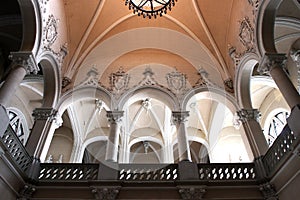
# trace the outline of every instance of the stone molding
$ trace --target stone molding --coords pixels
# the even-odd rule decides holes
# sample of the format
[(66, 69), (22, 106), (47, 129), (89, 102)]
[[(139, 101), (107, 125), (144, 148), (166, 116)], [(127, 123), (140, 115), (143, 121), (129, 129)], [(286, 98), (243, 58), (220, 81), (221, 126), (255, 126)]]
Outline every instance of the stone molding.
[(255, 121), (259, 122), (261, 115), (260, 111), (256, 109), (242, 109), (239, 111), (237, 111), (237, 114), (239, 118), (239, 120), (243, 122), (244, 123), (251, 120), (255, 120)]
[(263, 184), (262, 183), (259, 187), (259, 191), (260, 190), (264, 198), (264, 199), (269, 200), (278, 200), (278, 195), (276, 194), (276, 190), (274, 186), (275, 185), (273, 185), (268, 182)]
[(94, 195), (95, 199), (100, 200), (113, 200), (117, 199), (117, 197), (120, 191), (121, 187), (117, 186), (115, 187), (91, 187), (92, 191), (92, 192)]
[(35, 108), (37, 109), (33, 110), (32, 116), (34, 117), (34, 120), (46, 120), (50, 119), (52, 121), (56, 118), (57, 112), (58, 111), (52, 108)]
[(271, 70), (275, 68), (275, 67), (279, 67), (284, 68), (287, 60), (287, 58), (286, 54), (267, 53), (266, 53), (263, 58), (261, 63), (260, 64), (258, 68), (259, 73), (263, 74), (267, 74), (269, 75)]
[(187, 200), (199, 200), (203, 199), (204, 194), (205, 196), (206, 190), (206, 186), (202, 185), (204, 186), (178, 186), (178, 190), (180, 195), (182, 199)]
[(107, 115), (106, 115), (108, 119), (108, 120), (111, 124), (114, 123), (118, 123), (122, 121), (122, 116), (123, 118), (124, 111), (107, 111)]
[(33, 52), (27, 51), (21, 51), (19, 52), (11, 52), (9, 56), (9, 59), (12, 60), (13, 65), (14, 65), (13, 67), (21, 66), (22, 67), (26, 70), (27, 74), (37, 74), (39, 71), (40, 70), (38, 66), (32, 53)]
[(189, 117), (189, 111), (173, 111), (172, 114), (172, 120), (173, 124), (177, 124), (186, 122), (188, 117)]

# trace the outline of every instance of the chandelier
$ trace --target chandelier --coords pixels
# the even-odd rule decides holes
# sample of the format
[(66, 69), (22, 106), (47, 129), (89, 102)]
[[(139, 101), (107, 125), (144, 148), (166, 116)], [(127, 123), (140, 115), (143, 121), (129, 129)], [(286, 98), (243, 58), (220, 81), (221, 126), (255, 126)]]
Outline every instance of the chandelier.
[(167, 13), (168, 9), (170, 12), (172, 8), (175, 4), (175, 1), (178, 1), (176, 0), (125, 0), (125, 5), (129, 7), (129, 10), (133, 10), (134, 15), (135, 14), (137, 13), (138, 16), (143, 16), (144, 18), (148, 17), (150, 20), (153, 16), (155, 18), (158, 16), (162, 16), (162, 15)]

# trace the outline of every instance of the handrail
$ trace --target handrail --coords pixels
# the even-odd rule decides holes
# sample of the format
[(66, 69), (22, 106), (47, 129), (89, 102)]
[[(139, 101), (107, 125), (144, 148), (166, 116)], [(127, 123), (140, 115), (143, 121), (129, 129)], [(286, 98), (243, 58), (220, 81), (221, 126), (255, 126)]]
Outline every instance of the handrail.
[(0, 142), (4, 148), (7, 153), (8, 151), (9, 156), (14, 162), (19, 170), (24, 174), (28, 171), (33, 160), (31, 156), (28, 153), (22, 143), (19, 139), (10, 125), (7, 128), (7, 129), (0, 139)]
[(178, 179), (179, 178), (178, 171), (178, 165), (176, 164), (120, 164), (119, 167), (119, 175), (118, 179), (124, 181), (174, 181)]
[(293, 133), (288, 126), (289, 125), (286, 125), (279, 136), (276, 139), (265, 155), (264, 154), (263, 161), (264, 167), (266, 171), (268, 177), (272, 177), (277, 170), (282, 166), (291, 154), (291, 152), (294, 148), (299, 142), (299, 137), (297, 138)]
[(97, 180), (98, 174), (99, 164), (91, 164), (69, 163), (41, 163), (40, 166), (40, 172), (38, 177), (39, 181), (80, 181), (93, 180)]
[(213, 163), (209, 164), (198, 164), (199, 179), (205, 181), (243, 181), (256, 180), (257, 177), (254, 163)]

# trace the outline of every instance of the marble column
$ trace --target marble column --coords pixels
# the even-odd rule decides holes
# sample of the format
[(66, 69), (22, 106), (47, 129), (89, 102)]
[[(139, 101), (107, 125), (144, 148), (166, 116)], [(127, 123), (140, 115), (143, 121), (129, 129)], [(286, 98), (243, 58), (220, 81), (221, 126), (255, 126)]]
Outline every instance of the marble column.
[(9, 119), (6, 113), (6, 108), (11, 100), (17, 89), (27, 73), (32, 73), (36, 74), (39, 70), (34, 58), (32, 52), (12, 52), (9, 57), (12, 61), (11, 68), (11, 70), (8, 75), (1, 87), (0, 90), (0, 115), (1, 119), (0, 126), (0, 135), (2, 135), (6, 129), (9, 123)]
[[(260, 72), (269, 73), (272, 77), (279, 89), (288, 104), (291, 109), (291, 113), (287, 121), (290, 128), (296, 135), (300, 135), (300, 125), (298, 121), (299, 121), (300, 115), (300, 98), (299, 94), (297, 90), (288, 76), (283, 69), (286, 63), (287, 59), (286, 54), (266, 53), (260, 65), (259, 70)], [(295, 54), (293, 59), (298, 60), (297, 54)]]
[(242, 123), (246, 133), (249, 144), (253, 154), (254, 158), (257, 158), (263, 155), (267, 152), (268, 148), (267, 140), (266, 140), (261, 127), (259, 123), (260, 113), (257, 109), (242, 109), (239, 111), (237, 111), (237, 116), (238, 114), (239, 119)]
[(176, 125), (177, 133), (178, 145), (179, 161), (191, 161), (191, 157), (189, 144), (187, 136), (185, 123), (187, 120), (188, 115), (189, 117), (189, 112), (187, 111), (173, 111), (172, 114), (172, 120), (175, 125)]
[(108, 111), (107, 113), (107, 117), (110, 124), (110, 128), (109, 137), (107, 144), (106, 155), (106, 161), (117, 162), (118, 160), (118, 148), (119, 142), (120, 126), (122, 121), (123, 113), (125, 112), (121, 111)]
[[(34, 124), (32, 128), (31, 134), (30, 134), (26, 144), (26, 148), (30, 155), (37, 159), (40, 159), (44, 148), (47, 142), (49, 147), (49, 144), (50, 146), (51, 140), (48, 136), (49, 134), (49, 130), (55, 126), (54, 130), (59, 127), (62, 123), (61, 117), (57, 117), (57, 112), (55, 109), (51, 108), (37, 108), (33, 111), (34, 123)], [(50, 131), (53, 132), (52, 135), (54, 131)]]
[(300, 97), (296, 89), (288, 76), (283, 69), (286, 63), (287, 59), (286, 55), (284, 54), (276, 54), (266, 53), (261, 63), (260, 62), (259, 70), (261, 73), (265, 73), (270, 74), (280, 91), (291, 109), (297, 105), (300, 104)]

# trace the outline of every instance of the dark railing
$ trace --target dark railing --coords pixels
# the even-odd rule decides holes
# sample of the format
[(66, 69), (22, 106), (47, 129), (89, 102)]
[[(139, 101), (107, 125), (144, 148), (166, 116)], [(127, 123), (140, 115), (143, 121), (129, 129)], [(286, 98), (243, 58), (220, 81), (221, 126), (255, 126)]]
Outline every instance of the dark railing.
[(6, 150), (8, 152), (9, 156), (14, 162), (17, 166), (19, 170), (21, 170), (22, 173), (26, 173), (33, 161), (31, 157), (26, 150), (22, 143), (19, 139), (10, 125), (9, 125), (7, 129), (3, 135), (2, 136), (0, 141), (2, 145)]
[(200, 180), (211, 181), (243, 181), (256, 180), (256, 172), (255, 167), (253, 163), (230, 163), (232, 164), (224, 163), (213, 163), (211, 164), (198, 164), (199, 178)]
[(93, 180), (97, 180), (99, 165), (97, 164), (80, 164), (74, 163), (70, 164), (64, 163), (66, 164), (54, 163), (41, 163), (39, 177), (37, 178), (41, 181), (80, 181)]
[(294, 147), (298, 142), (299, 138), (296, 137), (287, 125), (286, 125), (282, 131), (282, 132), (276, 139), (263, 158), (264, 167), (268, 177), (272, 176), (284, 163), (293, 149)]
[(117, 179), (124, 181), (174, 181), (178, 179), (178, 165), (176, 164), (164, 164), (166, 165), (160, 164), (120, 164), (119, 169), (119, 178)]

